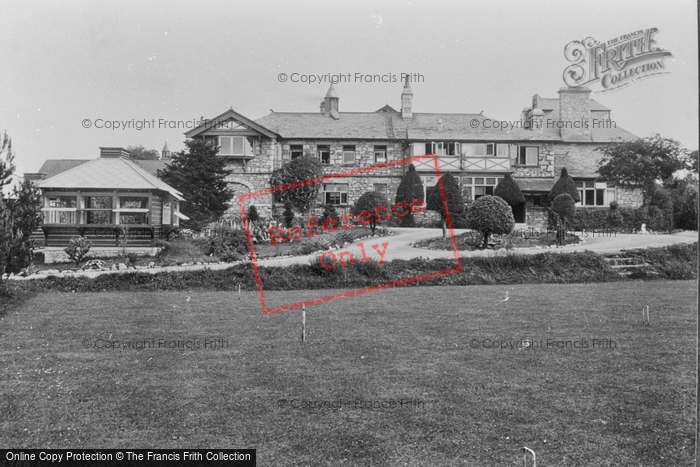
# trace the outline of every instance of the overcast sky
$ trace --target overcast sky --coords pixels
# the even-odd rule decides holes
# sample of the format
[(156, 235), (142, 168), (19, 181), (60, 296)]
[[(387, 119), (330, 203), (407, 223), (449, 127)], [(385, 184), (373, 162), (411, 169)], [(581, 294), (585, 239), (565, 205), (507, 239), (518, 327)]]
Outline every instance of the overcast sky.
[[(656, 133), (679, 140), (690, 149), (698, 149), (698, 93), (697, 6), (694, 0), (478, 1), (263, 1), (114, 1), (1, 1), (0, 56), (0, 130), (6, 129), (13, 141), (19, 173), (37, 171), (45, 159), (92, 159), (99, 155), (99, 146), (142, 145), (160, 150), (166, 141), (172, 151), (182, 150), (185, 129), (115, 130), (83, 127), (83, 120), (142, 120), (189, 121), (213, 117), (231, 108), (254, 120), (274, 111), (316, 111), (329, 85), (279, 82), (279, 73), (399, 75), (403, 72), (420, 73), (424, 81), (413, 84), (415, 112), (480, 113), (493, 118), (515, 120), (535, 95), (557, 98), (564, 70), (569, 64), (562, 53), (569, 42), (590, 37), (603, 42), (641, 29), (657, 27), (656, 45), (674, 54), (665, 60), (669, 74), (648, 78), (612, 92), (601, 93), (601, 84), (592, 85), (592, 97), (611, 109), (615, 124), (641, 137)], [(336, 85), (341, 111), (375, 111), (387, 103), (399, 110), (402, 82), (342, 83)]]

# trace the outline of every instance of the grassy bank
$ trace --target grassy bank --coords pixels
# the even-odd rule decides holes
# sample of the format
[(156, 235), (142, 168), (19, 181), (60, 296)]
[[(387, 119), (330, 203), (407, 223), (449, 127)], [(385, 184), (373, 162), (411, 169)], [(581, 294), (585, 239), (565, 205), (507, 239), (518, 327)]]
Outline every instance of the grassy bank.
[[(633, 251), (629, 253), (644, 258), (653, 273), (642, 272), (627, 279), (622, 277), (608, 265), (603, 256), (590, 252), (568, 253), (564, 254), (546, 253), (534, 255), (509, 255), (497, 257), (462, 259), (463, 271), (415, 284), (419, 286), (432, 285), (473, 285), (496, 284), (615, 282), (632, 279), (669, 280), (697, 279), (697, 243)], [(44, 280), (27, 281), (22, 287), (37, 291), (82, 292), (180, 290), (236, 290), (241, 283), (243, 290), (256, 290), (254, 275), (250, 264), (240, 264), (224, 270), (208, 270), (177, 272), (166, 272), (154, 274), (136, 273), (105, 275), (93, 279), (82, 277), (50, 277)], [(358, 288), (454, 268), (454, 260), (446, 259), (423, 260), (423, 259), (393, 261), (382, 265), (370, 262), (335, 268), (329, 271), (322, 268), (316, 260), (307, 265), (294, 265), (286, 267), (260, 267), (264, 290), (306, 290), (336, 288)]]

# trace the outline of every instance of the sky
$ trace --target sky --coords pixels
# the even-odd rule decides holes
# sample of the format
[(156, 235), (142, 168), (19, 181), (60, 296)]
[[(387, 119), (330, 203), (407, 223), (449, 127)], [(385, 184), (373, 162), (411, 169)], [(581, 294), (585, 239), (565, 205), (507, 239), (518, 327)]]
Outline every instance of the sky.
[[(139, 145), (160, 151), (166, 141), (171, 151), (183, 150), (187, 126), (202, 118), (213, 118), (231, 108), (253, 120), (274, 111), (316, 112), (330, 84), (300, 82), (302, 75), (350, 74), (353, 80), (335, 85), (341, 111), (374, 111), (387, 104), (400, 110), (401, 73), (418, 73), (423, 78), (412, 83), (414, 112), (482, 113), (494, 119), (517, 120), (522, 109), (531, 105), (532, 96), (557, 97), (568, 63), (563, 52), (568, 43), (590, 37), (603, 42), (637, 31), (656, 27), (655, 44), (673, 55), (664, 59), (668, 73), (640, 80), (606, 93), (600, 83), (591, 84), (592, 98), (611, 109), (615, 124), (643, 138), (657, 133), (680, 141), (688, 149), (698, 149), (698, 9), (694, 0), (480, 1), (281, 1), (55, 1), (3, 0), (0, 4), (0, 61), (0, 128), (12, 138), (18, 174), (38, 171), (45, 159), (92, 159), (99, 156), (99, 147), (123, 147)], [(389, 82), (357, 82), (354, 75), (386, 75)], [(111, 121), (131, 122), (132, 129), (109, 128)], [(143, 121), (151, 122), (151, 128), (132, 128)]]

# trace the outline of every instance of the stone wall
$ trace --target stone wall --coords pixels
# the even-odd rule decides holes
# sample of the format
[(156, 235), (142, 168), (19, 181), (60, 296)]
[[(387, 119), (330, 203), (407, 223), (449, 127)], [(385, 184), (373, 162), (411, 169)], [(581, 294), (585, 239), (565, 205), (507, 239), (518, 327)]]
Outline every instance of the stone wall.
[(617, 188), (617, 201), (619, 206), (632, 207), (640, 207), (643, 202), (643, 194), (641, 189), (629, 189)]
[(546, 230), (548, 222), (548, 211), (546, 208), (537, 206), (527, 206), (526, 211), (526, 223), (528, 227), (532, 227), (538, 229), (542, 229)]
[[(115, 258), (123, 256), (127, 253), (134, 253), (139, 256), (154, 256), (158, 253), (159, 247), (131, 247), (127, 248), (117, 247), (112, 248), (102, 247), (92, 247), (86, 256), (87, 259), (102, 258)], [(71, 263), (70, 259), (62, 248), (55, 248), (49, 247), (34, 251), (37, 253), (44, 253), (44, 264), (63, 263)]]

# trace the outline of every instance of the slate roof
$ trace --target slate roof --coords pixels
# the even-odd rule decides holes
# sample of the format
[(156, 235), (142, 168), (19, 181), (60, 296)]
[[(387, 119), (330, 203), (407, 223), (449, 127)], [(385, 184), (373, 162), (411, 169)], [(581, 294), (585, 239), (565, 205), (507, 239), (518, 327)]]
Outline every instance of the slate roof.
[[(589, 140), (582, 142), (589, 142), (600, 143), (621, 141), (624, 140), (637, 139), (637, 136), (624, 129), (617, 126), (615, 121), (613, 119), (609, 125), (601, 125), (602, 119), (595, 119), (600, 121), (594, 129), (592, 120), (590, 123), (591, 127), (591, 135)], [(547, 140), (553, 140), (562, 141), (559, 129), (554, 122), (558, 122), (560, 118), (559, 108), (557, 107), (543, 117), (544, 127), (541, 135)], [(597, 117), (591, 112), (591, 120)], [(611, 128), (605, 128), (605, 126), (611, 126)], [(553, 122), (548, 125), (548, 121)], [(615, 127), (611, 124), (615, 122)], [(575, 141), (581, 142), (579, 139)]]
[(49, 159), (51, 160), (46, 160), (39, 170), (38, 173), (46, 174), (46, 179), (54, 176), (65, 171), (87, 162), (89, 162), (89, 159)]
[[(319, 112), (311, 113), (292, 113), (276, 112), (255, 121), (286, 139), (302, 138), (337, 139), (404, 139), (408, 135), (408, 140), (486, 140), (501, 141), (531, 139), (533, 135), (530, 131), (516, 128), (504, 130), (486, 127), (491, 124), (483, 122), (489, 117), (479, 114), (460, 114), (414, 113), (412, 119), (404, 119), (398, 114), (383, 112), (340, 112), (338, 120), (330, 118)], [(471, 123), (475, 119), (480, 120), (477, 128), (472, 128)], [(442, 129), (438, 129), (438, 121), (442, 121)]]
[[(479, 114), (414, 113), (412, 118), (402, 118), (399, 113), (383, 112), (339, 112), (339, 119), (330, 118), (319, 112), (303, 113), (276, 112), (256, 120), (257, 124), (279, 135), (285, 139), (363, 139), (376, 140), (380, 139), (422, 141), (442, 141), (446, 140), (469, 141), (562, 141), (559, 128), (552, 124), (547, 127), (546, 121), (559, 121), (559, 112), (557, 108), (544, 116), (545, 127), (541, 133), (520, 128), (494, 128), (499, 120)], [(587, 140), (577, 142), (603, 143), (631, 139), (637, 139), (635, 135), (621, 128), (598, 128), (591, 128), (591, 137)], [(442, 122), (442, 129), (439, 128), (438, 122)]]
[(75, 189), (108, 189), (131, 190), (159, 190), (169, 193), (177, 198), (182, 199), (182, 193), (160, 180), (132, 161), (124, 158), (101, 157), (78, 165), (54, 176), (41, 181), (37, 184), (43, 189), (52, 188)]
[(132, 159), (131, 161), (137, 164), (154, 176), (157, 176), (157, 170), (163, 170), (167, 166), (170, 160), (136, 160)]

